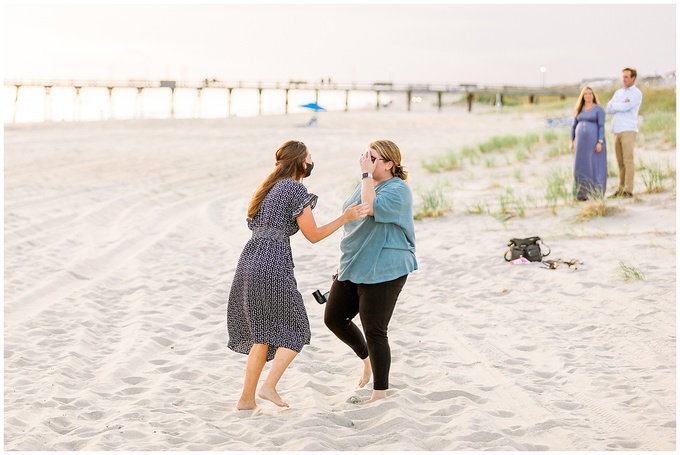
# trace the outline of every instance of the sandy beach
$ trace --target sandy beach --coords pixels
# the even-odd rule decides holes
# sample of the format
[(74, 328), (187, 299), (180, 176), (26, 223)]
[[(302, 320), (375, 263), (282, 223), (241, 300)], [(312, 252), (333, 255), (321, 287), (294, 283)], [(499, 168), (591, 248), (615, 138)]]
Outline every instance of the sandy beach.
[[(494, 135), (545, 133), (545, 114), (481, 112), (450, 108), (442, 112), (325, 112), (316, 127), (303, 127), (310, 115), (192, 120), (155, 120), (5, 125), (4, 450), (213, 450), (426, 451), (531, 450), (590, 451), (618, 450), (671, 451), (676, 450), (676, 186), (657, 194), (645, 194), (641, 171), (636, 174), (636, 199), (607, 201), (615, 210), (611, 215), (578, 221), (581, 204), (560, 202), (555, 213), (544, 205), (545, 177), (555, 168), (570, 169), (570, 155), (549, 158), (542, 148), (522, 163), (498, 153), (492, 167), (482, 162), (439, 174), (427, 173), (420, 162), (481, 142)], [(340, 232), (313, 246), (299, 233), (291, 239), (299, 288), (305, 299), (313, 337), (283, 376), (278, 391), (293, 407), (288, 411), (261, 400), (256, 411), (235, 411), (247, 357), (227, 349), (226, 302), (238, 257), (250, 234), (245, 222), (246, 206), (256, 185), (272, 169), (275, 149), (287, 139), (303, 140), (313, 155), (316, 168), (304, 185), (320, 197), (314, 216), (321, 224), (334, 218), (359, 178), (358, 157), (372, 139), (391, 139), (401, 147), (416, 202), (426, 189), (441, 184), (452, 206), (444, 216), (416, 221), (418, 269), (408, 279), (390, 325), (392, 364), (389, 398), (367, 406), (354, 403), (371, 395), (371, 385), (357, 389), (362, 362), (323, 325), (323, 307), (311, 297), (314, 289), (327, 290), (339, 258)], [(509, 238), (540, 235), (553, 252), (545, 259), (579, 260), (578, 268), (562, 264), (552, 271), (538, 263), (512, 266), (502, 259)], [(675, 152), (640, 140), (635, 158), (675, 168)], [(507, 187), (528, 203), (524, 216), (502, 216), (497, 205)], [(621, 263), (637, 268), (646, 278), (626, 280), (621, 273)], [(608, 194), (616, 188), (617, 177), (610, 177)]]

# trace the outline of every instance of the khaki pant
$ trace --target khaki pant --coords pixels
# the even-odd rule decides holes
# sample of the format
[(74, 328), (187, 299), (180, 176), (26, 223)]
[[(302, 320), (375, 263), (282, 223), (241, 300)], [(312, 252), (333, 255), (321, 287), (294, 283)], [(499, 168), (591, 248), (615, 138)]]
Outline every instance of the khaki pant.
[(634, 145), (637, 133), (633, 131), (626, 131), (614, 135), (614, 142), (616, 155), (619, 171), (619, 189), (633, 194), (634, 180)]

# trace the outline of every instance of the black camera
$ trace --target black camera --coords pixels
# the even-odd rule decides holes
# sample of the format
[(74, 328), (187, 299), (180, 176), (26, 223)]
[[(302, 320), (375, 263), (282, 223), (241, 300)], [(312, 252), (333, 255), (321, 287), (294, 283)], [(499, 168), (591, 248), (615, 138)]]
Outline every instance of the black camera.
[[(319, 304), (323, 304), (327, 302), (329, 295), (330, 291), (328, 291), (322, 294), (318, 288), (317, 290), (313, 292), (313, 296), (315, 299)], [(337, 273), (332, 276), (332, 280), (334, 281), (337, 279), (338, 275)]]
[(323, 304), (326, 303), (329, 295), (329, 291), (323, 294), (318, 290), (317, 290), (313, 292), (313, 295), (315, 299), (319, 304)]

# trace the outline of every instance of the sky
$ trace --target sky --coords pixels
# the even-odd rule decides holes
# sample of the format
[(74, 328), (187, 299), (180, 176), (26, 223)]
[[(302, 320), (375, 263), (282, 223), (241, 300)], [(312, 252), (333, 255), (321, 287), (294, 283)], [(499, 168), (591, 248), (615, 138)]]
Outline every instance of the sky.
[(411, 3), (351, 4), (261, 4), (249, 5), (213, 2), (199, 5), (177, 2), (154, 2), (119, 4), (94, 2), (31, 4), (14, 2), (3, 6), (2, 30), (4, 79), (92, 79), (125, 80), (134, 79), (199, 81), (205, 78), (232, 81), (287, 82), (294, 79), (314, 82), (331, 77), (334, 82), (369, 82), (475, 84), (482, 86), (577, 84), (586, 78), (620, 78), (621, 68), (633, 65), (641, 76), (667, 73), (676, 70), (676, 4), (669, 2), (655, 5), (623, 4), (485, 4), (471, 5), (444, 3), (423, 5)]

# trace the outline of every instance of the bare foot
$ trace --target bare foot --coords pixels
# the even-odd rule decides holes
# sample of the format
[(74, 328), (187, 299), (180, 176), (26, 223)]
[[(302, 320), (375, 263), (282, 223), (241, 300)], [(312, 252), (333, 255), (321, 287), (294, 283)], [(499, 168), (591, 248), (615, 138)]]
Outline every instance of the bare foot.
[(236, 409), (240, 411), (243, 410), (252, 410), (256, 408), (256, 403), (254, 399), (252, 400), (245, 400), (241, 398), (237, 403), (236, 408)]
[(364, 370), (358, 384), (359, 387), (362, 388), (370, 381), (372, 373), (372, 371), (369, 358), (368, 357), (365, 359), (363, 359), (364, 366)]
[(384, 390), (377, 390), (379, 391), (374, 390), (372, 394), (371, 398), (361, 403), (363, 405), (373, 403), (382, 399), (386, 398), (386, 391)]
[(291, 407), (288, 403), (284, 402), (275, 389), (268, 388), (263, 385), (258, 392), (258, 396), (263, 399), (270, 401), (276, 405), (282, 407)]

